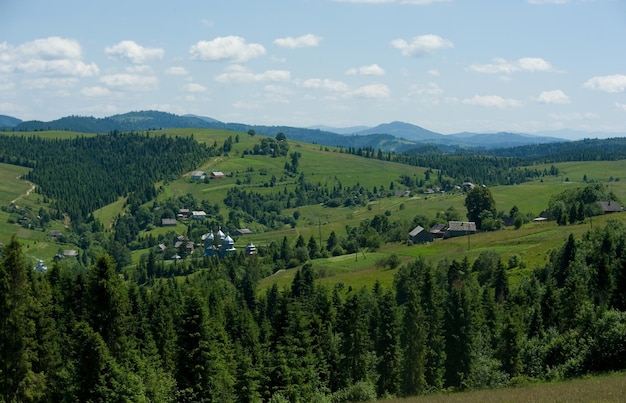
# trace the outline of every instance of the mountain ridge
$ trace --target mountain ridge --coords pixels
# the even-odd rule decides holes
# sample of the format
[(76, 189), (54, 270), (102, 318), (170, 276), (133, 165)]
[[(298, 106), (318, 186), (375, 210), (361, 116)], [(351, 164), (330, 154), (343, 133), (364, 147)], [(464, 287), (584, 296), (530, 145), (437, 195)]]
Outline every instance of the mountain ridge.
[(68, 116), (48, 122), (34, 120), (24, 121), (8, 116), (0, 115), (0, 123), (5, 122), (4, 130), (23, 131), (65, 130), (92, 133), (106, 133), (114, 131), (136, 131), (179, 128), (220, 129), (244, 132), (253, 131), (259, 134), (273, 136), (280, 131), (295, 140), (331, 146), (374, 148), (386, 151), (402, 152), (426, 144), (449, 148), (468, 148), (472, 149), (489, 148), (500, 148), (531, 144), (569, 141), (561, 137), (539, 136), (533, 134), (504, 132), (496, 133), (478, 133), (464, 132), (444, 135), (410, 123), (396, 121), (380, 124), (374, 127), (358, 126), (343, 129), (324, 126), (309, 128), (286, 126), (270, 126), (239, 123), (226, 123), (210, 117), (190, 114), (180, 115), (152, 110), (128, 112), (101, 118), (78, 116)]

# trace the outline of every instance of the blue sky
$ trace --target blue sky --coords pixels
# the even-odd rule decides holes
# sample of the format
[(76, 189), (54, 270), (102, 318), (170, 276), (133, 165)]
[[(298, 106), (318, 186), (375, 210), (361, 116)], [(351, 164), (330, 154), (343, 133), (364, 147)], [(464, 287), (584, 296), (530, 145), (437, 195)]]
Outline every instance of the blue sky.
[(197, 114), (228, 122), (306, 127), (316, 125), (343, 127), (403, 121), (445, 134), (463, 131), (517, 131), (530, 133), (567, 128), (581, 131), (626, 133), (626, 2), (620, 0), (325, 0), (212, 1), (188, 0), (168, 1), (0, 0), (0, 113), (26, 120), (51, 120), (70, 115), (102, 117), (132, 111), (152, 109), (179, 114)]

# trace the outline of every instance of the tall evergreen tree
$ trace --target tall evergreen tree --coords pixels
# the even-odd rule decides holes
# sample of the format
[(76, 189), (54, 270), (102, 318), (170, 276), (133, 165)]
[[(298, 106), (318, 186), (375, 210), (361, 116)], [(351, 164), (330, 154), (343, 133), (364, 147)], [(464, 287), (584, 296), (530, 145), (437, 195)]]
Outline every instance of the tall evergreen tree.
[(401, 387), (403, 395), (414, 395), (419, 394), (425, 390), (426, 386), (425, 371), (426, 349), (426, 338), (425, 319), (420, 300), (419, 290), (414, 287), (409, 293), (407, 302), (403, 305), (404, 309), (402, 324), (402, 334), (401, 338), (402, 352), (402, 364)]
[(400, 381), (400, 356), (399, 327), (397, 309), (394, 296), (391, 292), (387, 292), (378, 296), (378, 309), (379, 313), (376, 318), (377, 330), (377, 337), (375, 343), (375, 347), (377, 358), (377, 371), (378, 375), (377, 386), (377, 392), (380, 397), (386, 394), (394, 395), (398, 393)]
[(9, 402), (30, 400), (28, 395), (42, 393), (34, 390), (33, 382), (37, 376), (32, 370), (35, 328), (32, 318), (28, 315), (32, 305), (30, 286), (28, 282), (27, 269), (20, 243), (14, 235), (10, 242), (2, 250), (2, 258), (0, 262), (0, 399)]

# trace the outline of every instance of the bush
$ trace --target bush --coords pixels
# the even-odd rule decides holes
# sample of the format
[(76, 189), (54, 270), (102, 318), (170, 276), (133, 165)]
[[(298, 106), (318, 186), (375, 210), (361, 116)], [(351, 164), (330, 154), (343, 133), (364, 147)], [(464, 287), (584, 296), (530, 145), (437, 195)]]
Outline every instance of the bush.
[(332, 401), (336, 403), (351, 402), (360, 402), (373, 401), (377, 399), (376, 389), (374, 385), (366, 381), (360, 381), (355, 384), (340, 390), (336, 392), (333, 396)]

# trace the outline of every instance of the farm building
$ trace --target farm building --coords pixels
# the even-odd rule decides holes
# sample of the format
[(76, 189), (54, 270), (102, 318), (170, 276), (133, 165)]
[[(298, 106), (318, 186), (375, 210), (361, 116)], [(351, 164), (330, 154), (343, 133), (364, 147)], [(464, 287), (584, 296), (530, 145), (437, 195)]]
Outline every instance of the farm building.
[(446, 224), (436, 224), (431, 227), (429, 231), (431, 235), (435, 238), (443, 238), (445, 234), (447, 228)]
[(206, 218), (207, 216), (206, 212), (205, 212), (201, 210), (199, 211), (192, 211), (191, 214), (192, 219), (198, 220), (202, 220)]
[(432, 242), (434, 238), (432, 234), (421, 226), (416, 226), (413, 230), (409, 232), (409, 242), (413, 244), (425, 243)]
[(203, 171), (193, 171), (191, 174), (191, 180), (200, 181), (204, 180), (206, 177), (206, 173)]
[(211, 179), (217, 179), (224, 178), (225, 176), (225, 174), (223, 172), (219, 171), (214, 171), (212, 172), (211, 173)]
[(444, 238), (449, 238), (468, 235), (472, 234), (477, 232), (475, 222), (459, 221), (449, 221), (448, 226)]
[(177, 224), (177, 223), (176, 219), (172, 218), (163, 218), (161, 221), (161, 226), (165, 227), (168, 226), (176, 226)]
[(598, 201), (597, 203), (600, 207), (602, 210), (603, 214), (610, 214), (620, 212), (624, 211), (623, 210), (623, 209), (620, 205), (620, 204), (615, 201)]

